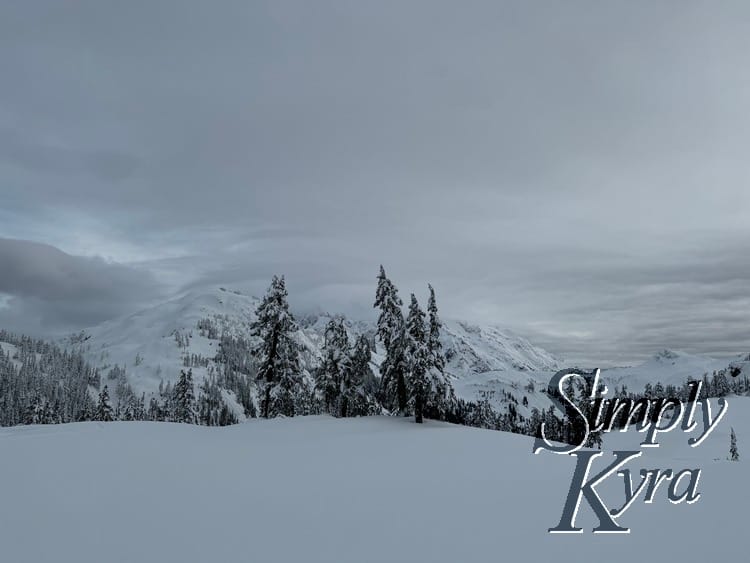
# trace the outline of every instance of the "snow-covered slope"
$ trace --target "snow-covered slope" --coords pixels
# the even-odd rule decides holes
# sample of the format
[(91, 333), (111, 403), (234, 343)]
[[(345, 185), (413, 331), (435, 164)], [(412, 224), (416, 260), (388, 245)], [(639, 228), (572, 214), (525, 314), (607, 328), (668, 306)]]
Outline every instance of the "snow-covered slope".
[(527, 340), (509, 331), (493, 326), (479, 326), (460, 321), (447, 320), (443, 322), (442, 342), (447, 362), (447, 370), (457, 376), (473, 373), (482, 373), (492, 371), (546, 371), (559, 369), (560, 362), (546, 351), (533, 345)]
[[(156, 393), (160, 382), (176, 381), (186, 356), (198, 356), (206, 359), (207, 365), (192, 366), (197, 381), (216, 366), (214, 362), (219, 343), (217, 336), (199, 328), (199, 321), (210, 319), (218, 333), (247, 338), (258, 302), (257, 298), (222, 288), (215, 288), (192, 292), (129, 316), (104, 323), (66, 341), (82, 347), (89, 360), (105, 372), (116, 364), (126, 369), (128, 380), (137, 392)], [(442, 341), (447, 361), (447, 372), (453, 377), (458, 396), (472, 400), (486, 398), (502, 412), (512, 402), (521, 416), (528, 416), (533, 408), (546, 409), (551, 404), (545, 392), (551, 376), (566, 365), (520, 336), (494, 326), (479, 326), (444, 318)], [(739, 357), (734, 362), (664, 350), (639, 366), (604, 369), (601, 374), (611, 388), (625, 384), (631, 392), (641, 392), (646, 384), (680, 385), (689, 377), (700, 378), (703, 374), (726, 368), (730, 364), (742, 369), (750, 365), (747, 357)], [(309, 371), (318, 364), (326, 325), (331, 316), (325, 313), (300, 316), (297, 337), (303, 351), (304, 364)], [(374, 338), (375, 327), (372, 321), (346, 320), (346, 326), (352, 338), (364, 333)], [(377, 347), (372, 361), (375, 370), (382, 359), (382, 348)]]
[[(175, 381), (186, 355), (198, 355), (212, 360), (217, 353), (218, 341), (197, 327), (200, 320), (209, 319), (218, 326), (218, 332), (249, 338), (249, 330), (258, 302), (257, 298), (220, 288), (188, 293), (170, 301), (126, 317), (109, 321), (73, 337), (72, 342), (83, 347), (90, 362), (106, 371), (116, 364), (125, 368), (131, 385), (139, 392), (154, 393), (161, 381)], [(556, 370), (559, 364), (551, 355), (518, 336), (491, 326), (473, 326), (463, 322), (448, 320), (444, 322), (442, 339), (447, 361), (447, 371), (457, 379), (469, 378), (489, 371), (498, 372), (526, 374), (542, 370)], [(317, 364), (324, 339), (324, 330), (331, 315), (322, 314), (302, 316), (297, 339), (302, 346), (304, 363), (309, 370)], [(347, 328), (352, 337), (364, 333), (374, 336), (375, 327), (373, 322), (346, 320)], [(199, 379), (209, 368), (193, 367), (194, 374)], [(377, 349), (372, 360), (376, 366), (382, 359), (381, 350)]]
[(706, 373), (710, 376), (714, 370), (720, 370), (726, 368), (730, 362), (725, 359), (717, 359), (705, 356), (700, 356), (669, 350), (663, 350), (638, 366), (613, 368), (602, 370), (602, 377), (608, 384), (620, 386), (625, 384), (630, 391), (642, 391), (647, 382), (653, 385), (660, 381), (665, 386), (672, 384), (679, 387), (690, 378), (700, 379)]
[[(247, 335), (257, 302), (255, 298), (237, 294), (226, 290), (218, 289), (210, 292), (193, 292), (125, 317), (112, 320), (82, 332), (71, 339), (73, 345), (80, 345), (91, 363), (105, 371), (116, 365), (125, 368), (129, 381), (135, 390), (149, 394), (157, 390), (160, 382), (175, 382), (183, 365), (183, 357), (193, 354), (213, 359), (217, 352), (218, 340), (209, 338), (198, 329), (198, 322), (208, 318), (219, 324), (223, 332), (238, 336)], [(193, 370), (198, 379), (207, 372), (205, 368), (198, 367)]]
[(17, 352), (17, 348), (15, 345), (5, 342), (0, 341), (0, 353), (4, 354), (9, 356), (14, 365), (18, 368), (21, 366), (21, 362), (15, 358)]
[[(726, 462), (730, 426), (737, 432), (741, 457), (750, 443), (749, 399), (731, 399), (728, 415), (700, 448), (690, 449), (682, 431), (659, 436), (663, 445), (628, 464), (637, 481), (640, 468), (702, 467), (698, 503), (673, 505), (666, 500), (667, 483), (659, 489), (652, 505), (638, 500), (618, 521), (632, 529), (628, 535), (592, 535), (596, 520), (584, 500), (576, 523), (584, 528), (581, 535), (551, 535), (546, 532), (559, 521), (576, 459), (570, 456), (531, 453), (530, 437), (435, 423), (416, 425), (405, 419), (386, 417), (335, 419), (324, 417), (260, 420), (222, 428), (160, 423), (80, 423), (64, 425), (19, 427), (0, 430), (0, 499), (0, 560), (16, 563), (107, 563), (239, 561), (333, 563), (530, 561), (580, 562), (602, 559), (612, 563), (632, 561), (635, 553), (650, 561), (743, 561), (748, 462)], [(611, 507), (623, 502), (623, 480), (613, 475), (596, 489)], [(595, 466), (600, 469), (615, 459), (608, 453)]]

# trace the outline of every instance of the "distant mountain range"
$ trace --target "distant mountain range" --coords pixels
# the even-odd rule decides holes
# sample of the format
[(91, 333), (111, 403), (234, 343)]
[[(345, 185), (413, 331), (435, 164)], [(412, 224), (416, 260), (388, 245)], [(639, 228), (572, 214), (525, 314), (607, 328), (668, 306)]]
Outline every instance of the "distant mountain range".
[[(80, 348), (91, 363), (105, 372), (116, 365), (125, 369), (129, 382), (136, 392), (149, 394), (157, 393), (160, 383), (174, 382), (189, 359), (195, 377), (198, 382), (211, 370), (219, 367), (215, 359), (221, 334), (249, 339), (258, 298), (219, 287), (188, 293), (150, 308), (102, 324), (65, 339), (63, 344)], [(488, 325), (477, 325), (443, 318), (442, 343), (447, 362), (447, 372), (452, 376), (457, 393), (467, 399), (486, 397), (498, 408), (509, 402), (514, 402), (521, 415), (528, 415), (533, 407), (546, 408), (550, 405), (545, 390), (551, 374), (566, 366), (551, 354), (510, 331)], [(630, 391), (641, 391), (646, 383), (680, 384), (688, 378), (728, 367), (728, 361), (664, 350), (639, 366), (607, 369), (602, 371), (603, 379), (612, 385), (627, 385)], [(320, 313), (297, 317), (300, 328), (296, 336), (302, 350), (303, 364), (308, 373), (319, 364), (326, 324), (333, 315)], [(372, 366), (375, 373), (382, 358), (382, 349), (375, 339), (375, 322), (346, 319), (345, 323), (351, 338), (364, 333), (375, 343)], [(744, 368), (748, 359), (739, 357), (731, 364)]]

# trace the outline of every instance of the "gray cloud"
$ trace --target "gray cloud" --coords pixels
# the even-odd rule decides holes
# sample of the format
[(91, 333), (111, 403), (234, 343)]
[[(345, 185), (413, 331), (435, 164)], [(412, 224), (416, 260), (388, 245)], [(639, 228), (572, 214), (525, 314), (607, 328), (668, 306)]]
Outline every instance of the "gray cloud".
[(26, 143), (11, 131), (0, 132), (0, 157), (7, 163), (13, 166), (17, 166), (32, 172), (39, 172), (57, 175), (70, 175), (74, 177), (81, 175), (90, 175), (97, 181), (112, 182), (129, 177), (138, 165), (136, 159), (130, 155), (118, 153), (113, 151), (91, 150), (78, 150), (63, 146)]
[(172, 290), (212, 283), (231, 283), (259, 293), (272, 272), (285, 272), (296, 304), (368, 315), (377, 264), (384, 263), (403, 291), (422, 291), (428, 280), (437, 288), (445, 314), (510, 326), (572, 360), (634, 361), (666, 345), (698, 352), (727, 353), (746, 349), (740, 319), (748, 304), (743, 290), (750, 210), (746, 148), (750, 134), (748, 48), (750, 6), (742, 2), (724, 2), (720, 9), (701, 2), (556, 3), (440, 2), (260, 2), (170, 2), (11, 3), (0, 8), (0, 189), (0, 236), (41, 241), (78, 256), (97, 256), (151, 273)]
[(0, 308), (0, 325), (47, 334), (84, 327), (129, 312), (160, 296), (161, 288), (151, 272), (119, 264), (107, 262), (100, 258), (72, 256), (49, 245), (27, 241), (0, 238), (0, 293), (10, 296)]

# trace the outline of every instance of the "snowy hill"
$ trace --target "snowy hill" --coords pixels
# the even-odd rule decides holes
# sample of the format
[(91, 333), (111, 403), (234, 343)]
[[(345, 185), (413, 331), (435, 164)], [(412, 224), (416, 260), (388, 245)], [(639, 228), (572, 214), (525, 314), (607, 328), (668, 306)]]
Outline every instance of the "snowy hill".
[[(177, 298), (126, 317), (109, 321), (66, 340), (65, 344), (80, 346), (93, 364), (105, 371), (116, 365), (125, 368), (129, 381), (136, 391), (150, 394), (156, 392), (160, 382), (175, 381), (186, 357), (196, 355), (208, 360), (208, 366), (192, 366), (196, 379), (200, 380), (214, 364), (213, 360), (218, 350), (218, 335), (225, 334), (248, 339), (258, 298), (221, 288), (188, 293)], [(525, 381), (534, 372), (557, 370), (560, 364), (554, 357), (521, 337), (492, 326), (475, 326), (461, 321), (445, 320), (442, 335), (442, 342), (447, 361), (447, 372), (459, 380), (470, 380), (477, 374), (500, 372)], [(297, 339), (302, 348), (304, 364), (308, 371), (317, 365), (324, 340), (324, 331), (330, 315), (322, 313), (300, 317)], [(363, 333), (375, 338), (375, 323), (367, 321), (346, 320), (347, 330), (352, 338)], [(199, 322), (209, 320), (216, 329), (213, 334), (199, 328)], [(372, 364), (375, 369), (382, 359), (377, 345)]]
[(445, 320), (443, 324), (442, 342), (446, 358), (448, 371), (458, 377), (470, 373), (483, 373), (491, 371), (553, 371), (560, 368), (560, 361), (544, 350), (533, 345), (527, 340), (509, 331), (493, 326), (479, 326), (460, 321)]
[[(726, 462), (730, 426), (738, 433), (740, 454), (744, 455), (750, 433), (750, 400), (730, 398), (731, 407), (725, 419), (700, 448), (689, 449), (684, 432), (660, 435), (661, 446), (629, 464), (637, 479), (638, 469), (702, 467), (698, 503), (669, 504), (664, 484), (650, 505), (639, 500), (619, 519), (632, 533), (600, 536), (590, 533), (597, 520), (584, 500), (577, 522), (585, 531), (579, 535), (550, 535), (547, 528), (557, 525), (575, 464), (574, 457), (532, 453), (530, 437), (435, 423), (416, 425), (405, 419), (385, 417), (334, 419), (326, 417), (262, 420), (221, 428), (162, 423), (85, 423), (0, 429), (0, 497), (7, 509), (0, 511), (0, 547), (3, 560), (15, 563), (180, 561), (184, 563), (218, 561), (373, 563), (385, 561), (409, 562), (570, 561), (595, 560), (604, 548), (607, 562), (631, 562), (634, 553), (646, 554), (649, 561), (671, 560), (684, 561), (742, 560), (744, 521), (747, 461)], [(623, 480), (613, 475), (597, 489), (611, 506), (623, 500)], [(606, 453), (598, 468), (614, 458)]]
[(613, 368), (602, 370), (602, 378), (611, 385), (621, 386), (625, 383), (630, 391), (641, 391), (647, 383), (655, 384), (660, 381), (664, 386), (671, 384), (679, 387), (689, 378), (699, 379), (706, 373), (710, 376), (714, 370), (725, 369), (731, 363), (726, 359), (717, 359), (705, 356), (700, 356), (669, 350), (663, 350), (639, 365), (632, 367)]
[[(185, 355), (194, 354), (210, 358), (216, 356), (218, 341), (200, 333), (198, 322), (204, 319), (211, 319), (220, 325), (222, 331), (232, 335), (247, 335), (257, 302), (255, 298), (237, 294), (224, 290), (191, 293), (125, 317), (106, 322), (74, 336), (67, 343), (81, 346), (90, 362), (104, 371), (116, 365), (124, 368), (133, 387), (139, 392), (152, 393), (157, 390), (160, 382), (175, 382), (182, 368)], [(200, 378), (207, 370), (194, 367), (194, 373)]]
[[(155, 394), (161, 382), (174, 382), (185, 365), (185, 358), (196, 357), (202, 361), (190, 364), (198, 383), (210, 370), (219, 368), (214, 360), (219, 348), (219, 336), (223, 334), (249, 339), (249, 332), (258, 302), (257, 298), (223, 288), (214, 288), (191, 292), (156, 306), (125, 317), (109, 321), (66, 340), (63, 344), (81, 347), (89, 361), (105, 373), (115, 365), (125, 368), (128, 380), (137, 393)], [(447, 362), (446, 370), (452, 377), (458, 395), (469, 400), (487, 398), (495, 408), (505, 412), (511, 402), (522, 417), (530, 416), (532, 408), (545, 409), (551, 405), (545, 390), (552, 374), (566, 365), (520, 336), (494, 326), (480, 326), (444, 318), (441, 338)], [(630, 391), (640, 392), (648, 382), (680, 385), (689, 377), (700, 378), (703, 374), (727, 368), (729, 363), (741, 370), (750, 364), (747, 357), (738, 357), (734, 362), (665, 350), (638, 366), (604, 369), (601, 375), (611, 388), (625, 384)], [(299, 316), (300, 329), (296, 336), (303, 352), (303, 365), (310, 370), (318, 365), (326, 325), (332, 316), (326, 313)], [(375, 342), (375, 322), (346, 319), (345, 323), (351, 339), (365, 333)], [(375, 371), (382, 360), (382, 348), (376, 344), (372, 367)], [(234, 405), (236, 414), (242, 419), (242, 409)], [(212, 328), (206, 329), (206, 320)]]
[[(258, 301), (255, 297), (218, 287), (188, 293), (137, 313), (110, 321), (62, 340), (61, 346), (78, 348), (93, 366), (98, 367), (104, 379), (116, 365), (124, 369), (124, 376), (137, 396), (145, 394), (147, 404), (150, 396), (157, 395), (161, 383), (175, 383), (181, 369), (191, 368), (198, 386), (208, 374), (221, 372), (224, 365), (216, 361), (222, 335), (248, 340)], [(458, 396), (471, 401), (486, 400), (500, 413), (513, 408), (521, 417), (529, 417), (533, 409), (546, 410), (551, 404), (546, 389), (551, 376), (566, 365), (520, 336), (494, 326), (480, 326), (444, 318), (441, 338), (447, 362), (446, 370), (451, 377)], [(642, 392), (646, 384), (680, 385), (690, 378), (699, 378), (716, 370), (726, 370), (726, 374), (750, 372), (750, 360), (746, 354), (730, 361), (665, 350), (637, 366), (604, 369), (601, 375), (611, 390), (624, 385), (632, 392)], [(304, 367), (310, 372), (319, 365), (326, 326), (331, 317), (327, 312), (298, 316), (300, 329), (295, 335), (301, 347)], [(375, 322), (347, 319), (344, 324), (352, 341), (361, 333), (376, 344), (371, 366), (376, 373), (382, 358), (382, 347), (375, 339)], [(246, 411), (234, 390), (222, 389), (222, 399), (238, 419), (243, 421)], [(0, 342), (0, 351), (19, 367), (15, 345)], [(118, 385), (106, 378), (115, 405), (119, 397)]]

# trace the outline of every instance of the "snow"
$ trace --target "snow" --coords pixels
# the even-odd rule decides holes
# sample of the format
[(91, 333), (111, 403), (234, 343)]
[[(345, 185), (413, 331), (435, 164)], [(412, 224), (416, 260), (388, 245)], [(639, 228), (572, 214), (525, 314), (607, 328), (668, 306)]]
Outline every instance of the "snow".
[[(163, 423), (85, 423), (0, 429), (0, 551), (3, 560), (15, 563), (186, 562), (228, 561), (299, 562), (397, 562), (576, 561), (600, 559), (614, 562), (634, 560), (737, 560), (742, 557), (747, 495), (747, 462), (727, 462), (730, 426), (737, 431), (740, 456), (750, 453), (750, 399), (731, 397), (728, 415), (700, 448), (688, 448), (686, 433), (660, 434), (662, 445), (634, 461), (631, 469), (703, 467), (698, 503), (671, 505), (662, 490), (652, 505), (638, 501), (618, 521), (632, 528), (631, 535), (591, 535), (595, 519), (584, 500), (577, 523), (585, 528), (583, 535), (550, 535), (545, 532), (559, 520), (575, 460), (568, 456), (531, 453), (531, 438), (439, 423), (417, 426), (407, 419), (380, 417), (345, 419), (317, 417), (252, 421), (231, 427), (213, 428)], [(622, 481), (613, 476), (598, 489), (604, 499), (614, 505), (622, 499)], [(630, 433), (612, 438), (615, 445), (643, 435)]]
[[(453, 382), (457, 396), (472, 400), (476, 400), (487, 397), (491, 405), (500, 412), (505, 412), (509, 401), (503, 396), (503, 392), (513, 395), (519, 403), (515, 406), (520, 415), (526, 417), (530, 416), (533, 407), (542, 411), (548, 409), (552, 404), (546, 392), (550, 379), (554, 372), (497, 371), (490, 371), (457, 378)], [(533, 384), (534, 391), (530, 391), (527, 387), (529, 383)], [(528, 400), (528, 405), (524, 407), (523, 402), (524, 397)]]
[(710, 376), (714, 370), (718, 370), (726, 368), (729, 362), (725, 359), (718, 359), (668, 350), (663, 350), (636, 367), (625, 367), (605, 369), (601, 372), (603, 379), (608, 383), (619, 386), (626, 384), (630, 392), (641, 391), (648, 382), (654, 385), (659, 381), (665, 386), (669, 384), (681, 386), (689, 377), (699, 379), (706, 373)]
[(462, 321), (444, 320), (441, 338), (447, 362), (447, 371), (457, 376), (461, 376), (472, 373), (481, 373), (491, 371), (555, 371), (560, 369), (560, 362), (549, 353), (510, 331), (494, 326), (482, 326), (472, 325)]
[[(250, 325), (254, 319), (258, 298), (217, 287), (192, 291), (156, 306), (122, 318), (112, 320), (85, 331), (81, 346), (88, 360), (102, 370), (103, 375), (116, 364), (126, 368), (127, 378), (137, 395), (143, 392), (149, 397), (157, 392), (160, 382), (175, 382), (183, 365), (185, 354), (196, 354), (210, 359), (208, 367), (192, 367), (197, 387), (211, 368), (217, 367), (214, 361), (219, 341), (201, 334), (197, 326), (201, 319), (210, 319), (219, 326), (219, 332), (250, 339)], [(533, 408), (546, 409), (552, 404), (545, 392), (550, 379), (557, 370), (567, 366), (549, 353), (510, 331), (491, 325), (475, 325), (462, 321), (443, 319), (441, 338), (447, 361), (446, 371), (452, 379), (458, 396), (468, 400), (477, 400), (486, 396), (494, 407), (504, 413), (509, 400), (505, 394), (512, 394), (517, 401), (516, 408), (520, 416), (529, 417)], [(704, 373), (727, 367), (729, 361), (665, 350), (639, 366), (603, 369), (602, 380), (612, 387), (627, 384), (630, 392), (641, 392), (647, 382), (680, 385), (689, 377), (700, 378)], [(326, 312), (301, 316), (298, 320), (301, 327), (296, 336), (302, 350), (303, 364), (309, 371), (319, 363), (326, 325), (332, 316)], [(352, 342), (360, 334), (375, 335), (375, 324), (371, 321), (347, 319), (345, 325)], [(241, 421), (245, 415), (230, 392), (225, 399)], [(372, 358), (375, 373), (382, 359), (382, 346), (378, 346)], [(748, 367), (747, 357), (738, 357), (731, 365)], [(181, 335), (188, 343), (187, 348), (179, 347), (175, 334)], [(534, 384), (534, 392), (526, 389), (530, 381)], [(522, 405), (525, 396), (529, 405)]]
[[(161, 381), (175, 381), (179, 375), (185, 354), (197, 354), (213, 359), (219, 342), (201, 335), (196, 325), (203, 319), (211, 319), (220, 326), (220, 332), (250, 338), (250, 325), (254, 318), (259, 299), (219, 287), (193, 291), (156, 306), (122, 318), (112, 320), (84, 332), (82, 348), (88, 360), (105, 372), (116, 364), (125, 367), (129, 382), (138, 395), (144, 391), (147, 396), (156, 392)], [(442, 342), (447, 360), (446, 372), (458, 379), (489, 371), (521, 373), (559, 369), (559, 362), (548, 353), (509, 331), (493, 326), (475, 326), (462, 321), (444, 320)], [(320, 313), (301, 317), (297, 339), (302, 348), (303, 361), (308, 369), (317, 365), (324, 340), (324, 331), (331, 314)], [(375, 322), (347, 319), (346, 324), (351, 340), (362, 333), (375, 334)], [(207, 368), (193, 367), (194, 377), (198, 386), (207, 372)], [(189, 346), (183, 349), (178, 346), (175, 334), (188, 335)], [(372, 358), (375, 371), (382, 358), (380, 346)]]
[(17, 347), (15, 345), (5, 342), (0, 341), (0, 353), (5, 355), (9, 355), (13, 364), (16, 368), (20, 368), (22, 364), (21, 361), (14, 358), (18, 351)]
[[(161, 304), (125, 317), (112, 320), (85, 331), (86, 337), (83, 348), (88, 360), (104, 371), (117, 364), (125, 368), (129, 381), (137, 393), (144, 392), (148, 395), (156, 392), (161, 381), (175, 383), (183, 366), (183, 354), (198, 354), (212, 359), (216, 354), (219, 341), (200, 336), (197, 326), (199, 321), (208, 318), (219, 322), (223, 330), (232, 335), (248, 334), (258, 299), (218, 289), (208, 292), (191, 292)], [(188, 336), (189, 348), (180, 348), (175, 337), (176, 334)], [(201, 381), (206, 372), (205, 368), (193, 367), (196, 384)]]

